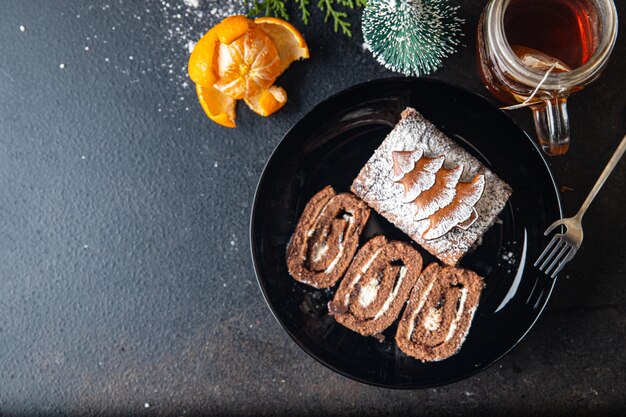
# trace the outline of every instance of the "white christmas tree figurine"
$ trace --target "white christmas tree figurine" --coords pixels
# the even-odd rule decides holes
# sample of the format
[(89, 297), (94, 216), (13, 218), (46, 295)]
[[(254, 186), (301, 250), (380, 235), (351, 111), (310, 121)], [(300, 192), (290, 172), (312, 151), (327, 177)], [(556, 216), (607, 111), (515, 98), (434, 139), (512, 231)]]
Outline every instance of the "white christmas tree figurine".
[(464, 168), (459, 165), (449, 169), (444, 167), (445, 159), (443, 155), (432, 158), (425, 157), (421, 148), (413, 151), (392, 151), (393, 169), (392, 180), (403, 185), (404, 189), (403, 203), (415, 205), (415, 221), (429, 220), (429, 224), (422, 237), (426, 240), (439, 238), (447, 233), (455, 227), (467, 230), (478, 218), (475, 206), (484, 192), (485, 182), (484, 174), (476, 174), (470, 183), (459, 182)]
[(365, 43), (376, 59), (387, 68), (405, 75), (419, 76), (431, 73), (442, 66), (442, 60), (456, 51), (459, 42), (458, 38), (461, 33), (460, 25), (464, 21), (456, 16), (457, 7), (449, 6), (448, 0), (369, 0), (363, 12), (362, 27)]

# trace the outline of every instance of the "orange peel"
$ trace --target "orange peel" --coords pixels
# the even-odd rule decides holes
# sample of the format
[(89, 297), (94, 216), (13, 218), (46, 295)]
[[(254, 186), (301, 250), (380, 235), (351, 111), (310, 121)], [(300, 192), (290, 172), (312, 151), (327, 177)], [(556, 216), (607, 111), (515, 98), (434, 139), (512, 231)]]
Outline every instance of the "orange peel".
[(263, 17), (255, 19), (254, 23), (264, 31), (274, 42), (278, 51), (283, 66), (281, 73), (293, 62), (297, 60), (309, 58), (309, 50), (306, 42), (299, 31), (290, 23), (278, 18), (272, 17)]
[(207, 87), (197, 84), (196, 89), (198, 99), (202, 107), (209, 118), (215, 122), (225, 127), (234, 128), (236, 127), (235, 118), (236, 120), (236, 115), (235, 110), (236, 100), (222, 93), (213, 87)]

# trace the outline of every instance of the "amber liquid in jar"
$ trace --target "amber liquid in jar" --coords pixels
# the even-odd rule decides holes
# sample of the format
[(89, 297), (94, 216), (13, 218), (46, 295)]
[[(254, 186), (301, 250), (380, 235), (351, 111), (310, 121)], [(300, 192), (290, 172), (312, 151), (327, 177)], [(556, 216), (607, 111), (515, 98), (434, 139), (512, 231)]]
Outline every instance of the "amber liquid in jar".
[[(584, 65), (593, 55), (595, 44), (593, 22), (597, 21), (595, 8), (585, 0), (511, 0), (506, 10), (503, 23), (506, 39), (512, 50), (524, 63), (533, 62), (526, 66), (534, 66), (540, 70), (547, 70), (554, 61), (559, 63), (554, 72), (568, 71)], [(480, 70), (483, 81), (492, 94), (507, 104), (511, 104), (523, 101), (524, 97), (513, 93), (512, 88), (486, 72), (493, 70), (493, 66), (485, 56), (480, 55)]]

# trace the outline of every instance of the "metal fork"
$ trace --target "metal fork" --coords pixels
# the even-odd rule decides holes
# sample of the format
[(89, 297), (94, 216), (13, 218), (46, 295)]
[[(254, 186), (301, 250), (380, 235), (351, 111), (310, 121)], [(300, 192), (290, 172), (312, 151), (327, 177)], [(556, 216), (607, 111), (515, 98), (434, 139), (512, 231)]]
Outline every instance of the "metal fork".
[(533, 266), (538, 266), (540, 270), (554, 278), (568, 262), (572, 260), (582, 243), (583, 239), (582, 218), (590, 205), (626, 150), (626, 135), (611, 158), (578, 212), (574, 217), (561, 219), (556, 221), (544, 232), (544, 236), (546, 236), (559, 226), (565, 226), (565, 233), (556, 233), (543, 252), (535, 262)]

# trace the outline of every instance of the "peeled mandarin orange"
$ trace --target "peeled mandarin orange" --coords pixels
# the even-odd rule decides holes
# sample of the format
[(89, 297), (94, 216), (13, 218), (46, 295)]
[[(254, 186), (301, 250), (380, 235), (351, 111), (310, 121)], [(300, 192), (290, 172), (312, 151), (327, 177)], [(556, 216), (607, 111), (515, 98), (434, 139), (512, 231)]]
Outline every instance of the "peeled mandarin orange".
[(206, 87), (196, 83), (196, 91), (200, 103), (208, 117), (215, 122), (223, 126), (232, 128), (236, 127), (235, 121), (236, 117), (235, 110), (236, 100), (222, 93), (213, 87)]
[(219, 79), (214, 85), (220, 91), (236, 99), (253, 96), (259, 92), (270, 87), (281, 72), (282, 65), (274, 42), (262, 31), (254, 26), (251, 26), (246, 34), (227, 45), (221, 44), (219, 48), (217, 66)]
[(281, 72), (285, 70), (292, 62), (296, 60), (309, 58), (309, 50), (306, 42), (299, 31), (291, 24), (281, 19), (273, 17), (262, 17), (255, 19), (254, 23), (266, 33), (274, 42), (278, 51), (283, 67)]
[(268, 116), (282, 107), (287, 101), (287, 94), (282, 88), (273, 85), (276, 79), (294, 60), (309, 58), (309, 51), (306, 43), (299, 31), (282, 19), (266, 17), (252, 21), (243, 16), (232, 16), (225, 19), (206, 33), (196, 45), (190, 57), (188, 69), (190, 77), (196, 84), (196, 89), (199, 100), (208, 117), (212, 120), (224, 126), (235, 127), (235, 110), (236, 100), (243, 99), (253, 111), (263, 116)]
[(280, 87), (276, 86), (272, 86), (267, 89), (260, 92), (256, 95), (251, 97), (245, 97), (244, 100), (251, 110), (262, 116), (268, 116), (281, 108), (287, 101), (287, 93)]

